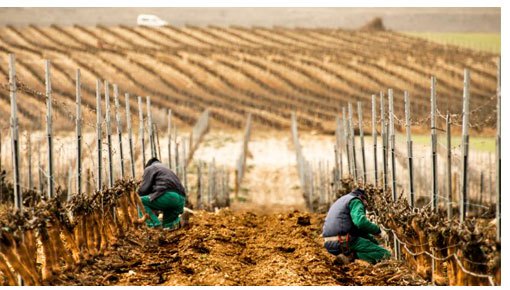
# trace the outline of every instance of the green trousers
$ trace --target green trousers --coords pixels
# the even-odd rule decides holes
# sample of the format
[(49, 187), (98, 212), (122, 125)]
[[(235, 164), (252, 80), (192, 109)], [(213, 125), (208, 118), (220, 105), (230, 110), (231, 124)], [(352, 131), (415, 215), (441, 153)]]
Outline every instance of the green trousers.
[[(150, 201), (150, 196), (142, 196), (141, 199), (142, 203), (144, 206), (145, 210), (150, 217), (151, 218), (146, 220), (146, 224), (150, 227), (154, 227), (163, 226), (163, 228), (174, 228), (178, 226), (180, 221), (179, 215), (183, 213), (184, 206), (185, 202), (185, 198), (178, 193), (169, 191), (152, 201)], [(163, 221), (161, 222), (158, 218), (154, 211), (154, 210), (163, 211)], [(139, 213), (141, 217), (141, 212), (139, 212)]]
[(383, 247), (379, 246), (377, 241), (370, 235), (364, 237), (358, 237), (355, 241), (350, 243), (350, 249), (355, 252), (356, 256), (360, 259), (368, 262), (374, 264), (382, 260), (390, 257), (391, 253)]

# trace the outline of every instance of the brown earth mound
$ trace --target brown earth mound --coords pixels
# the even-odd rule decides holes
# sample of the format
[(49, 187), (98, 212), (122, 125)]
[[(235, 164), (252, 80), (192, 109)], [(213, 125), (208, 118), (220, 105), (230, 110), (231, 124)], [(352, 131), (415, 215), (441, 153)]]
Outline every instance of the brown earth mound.
[(384, 26), (382, 19), (383, 18), (377, 17), (367, 23), (358, 30), (363, 31), (385, 31), (386, 29)]
[(222, 210), (217, 213), (198, 212), (192, 219), (191, 227), (171, 232), (147, 229), (133, 233), (121, 240), (118, 246), (107, 255), (98, 258), (92, 263), (74, 271), (63, 274), (53, 284), (58, 285), (423, 285), (427, 283), (401, 262), (391, 260), (374, 266), (357, 261), (348, 265), (338, 266), (333, 264), (333, 256), (328, 254), (322, 246), (320, 234), (324, 215), (303, 213), (298, 211), (286, 213), (259, 215), (249, 212), (232, 212), (228, 210)]

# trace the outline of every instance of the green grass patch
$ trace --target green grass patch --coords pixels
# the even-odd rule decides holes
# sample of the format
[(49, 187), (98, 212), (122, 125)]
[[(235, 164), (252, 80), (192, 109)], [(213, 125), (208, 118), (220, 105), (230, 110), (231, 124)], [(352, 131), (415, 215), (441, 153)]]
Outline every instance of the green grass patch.
[(239, 201), (237, 202), (244, 203), (248, 201), (248, 199), (246, 197), (242, 196), (238, 196), (236, 199), (235, 197), (230, 199), (232, 200), (230, 201), (234, 200)]
[(476, 50), (500, 54), (501, 50), (501, 33), (442, 33), (420, 32), (406, 32), (410, 35), (424, 38), (428, 40), (443, 44), (449, 44), (471, 49)]
[[(496, 148), (495, 143), (495, 137), (469, 137), (469, 148), (478, 151), (486, 152), (490, 152), (494, 153)], [(413, 144), (431, 146), (431, 139), (430, 135), (417, 135), (413, 134), (412, 137)], [(452, 136), (451, 142), (452, 149), (456, 146), (460, 146), (462, 141), (462, 136)], [(438, 141), (446, 147), (446, 136), (438, 134)], [(406, 135), (396, 135), (396, 141), (401, 142), (406, 142)]]

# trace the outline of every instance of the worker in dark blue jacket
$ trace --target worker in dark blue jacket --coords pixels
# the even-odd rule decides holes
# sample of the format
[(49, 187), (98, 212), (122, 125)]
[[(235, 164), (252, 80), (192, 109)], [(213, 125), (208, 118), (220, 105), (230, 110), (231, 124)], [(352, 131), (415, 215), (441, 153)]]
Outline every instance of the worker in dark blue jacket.
[(365, 214), (366, 198), (366, 194), (364, 190), (358, 188), (338, 199), (330, 208), (327, 214), (323, 230), (324, 245), (328, 252), (336, 256), (342, 255), (357, 258), (374, 264), (381, 260), (390, 257), (390, 252), (384, 248), (380, 246), (378, 242), (373, 235), (383, 236), (387, 235), (377, 225), (369, 221)]

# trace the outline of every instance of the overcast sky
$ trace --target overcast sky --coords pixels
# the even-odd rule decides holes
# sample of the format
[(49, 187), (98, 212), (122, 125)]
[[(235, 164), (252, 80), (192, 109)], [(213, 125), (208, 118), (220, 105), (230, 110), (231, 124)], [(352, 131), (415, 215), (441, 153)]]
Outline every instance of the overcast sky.
[(29, 24), (48, 25), (52, 24), (67, 25), (77, 24), (86, 25), (94, 25), (98, 24), (111, 25), (119, 24), (130, 25), (136, 25), (136, 18), (138, 14), (147, 13), (156, 15), (176, 26), (188, 25), (217, 25), (221, 26), (234, 25), (250, 26), (327, 27), (336, 27), (350, 29), (358, 28), (375, 17), (382, 17), (385, 27), (396, 31), (437, 32), (500, 32), (501, 23), (500, 8), (330, 8), (293, 8), (284, 8), (0, 8), (0, 25), (9, 25), (24, 26)]

